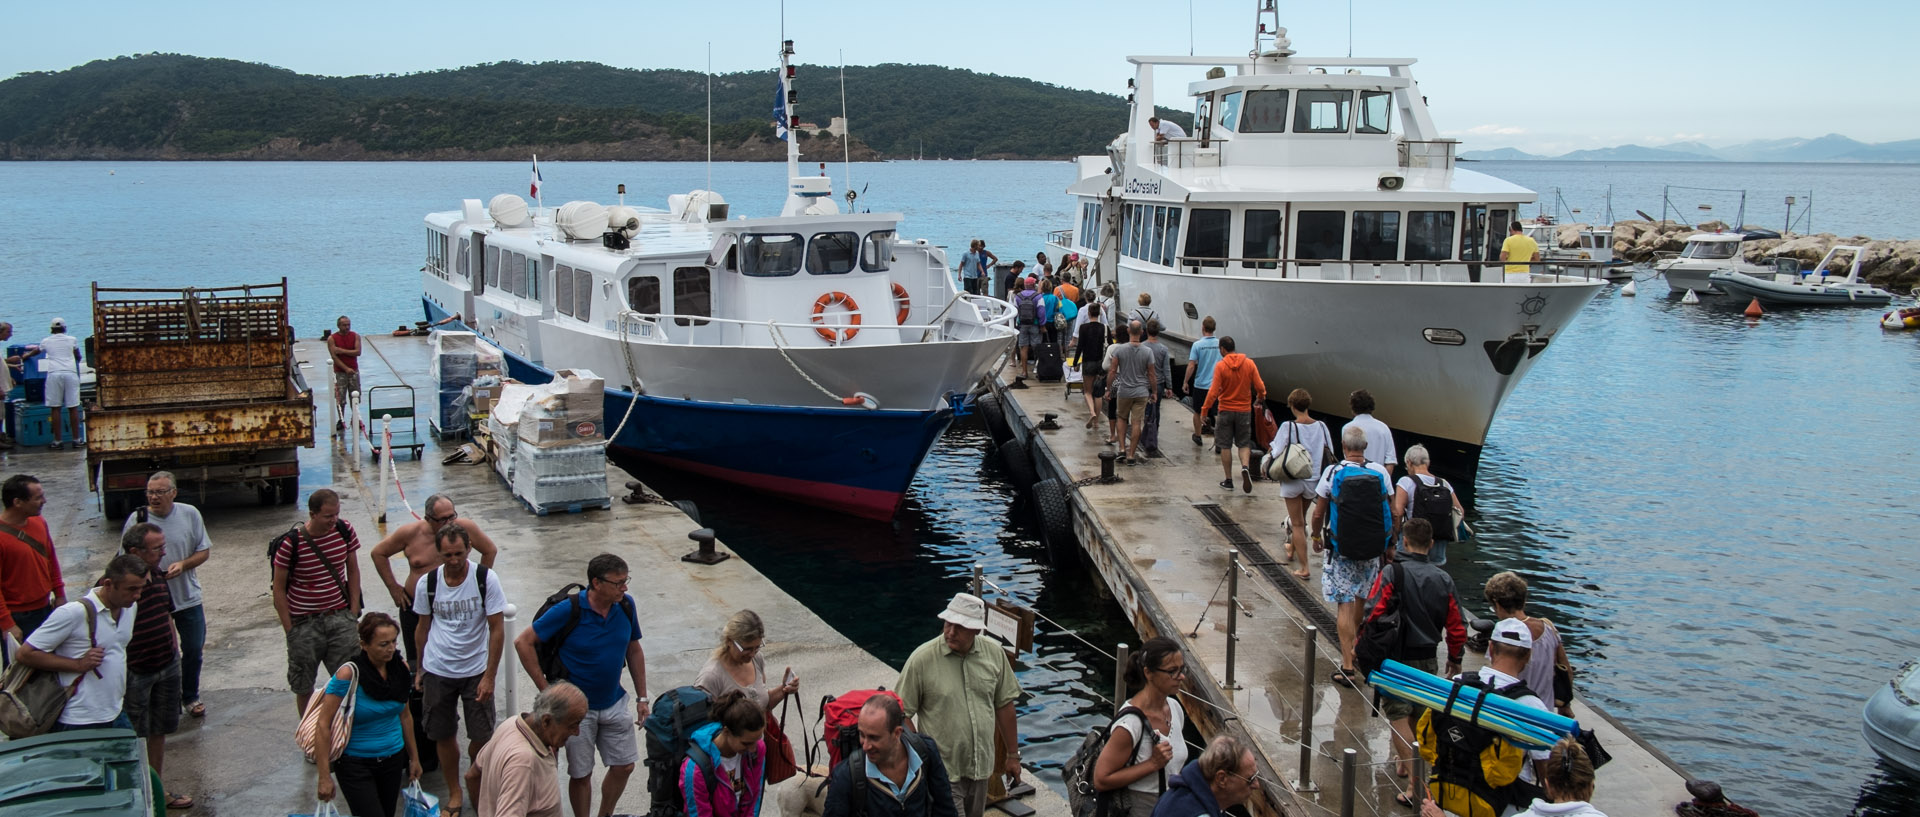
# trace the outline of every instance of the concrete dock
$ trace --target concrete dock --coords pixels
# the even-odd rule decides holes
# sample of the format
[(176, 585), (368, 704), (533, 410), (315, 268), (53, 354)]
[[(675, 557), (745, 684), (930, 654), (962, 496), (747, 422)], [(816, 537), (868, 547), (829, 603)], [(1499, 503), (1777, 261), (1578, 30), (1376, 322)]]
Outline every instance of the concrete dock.
[[(1185, 705), (1195, 723), (1209, 736), (1223, 729), (1257, 744), (1265, 801), (1257, 814), (1409, 814), (1392, 799), (1406, 786), (1389, 757), (1389, 723), (1371, 712), (1371, 688), (1349, 689), (1328, 680), (1340, 661), (1331, 605), (1320, 592), (1321, 559), (1313, 555), (1312, 577), (1305, 585), (1271, 561), (1285, 558), (1286, 507), (1273, 483), (1256, 481), (1252, 494), (1220, 488), (1221, 470), (1209, 436), (1204, 447), (1190, 443), (1191, 412), (1166, 402), (1160, 437), (1163, 457), (1115, 468), (1122, 481), (1099, 485), (1104, 431), (1084, 428), (1088, 409), (1077, 391), (1068, 397), (1065, 384), (1028, 381), (1026, 389), (1008, 389), (1011, 374), (993, 383), (1012, 434), (1030, 452), (1039, 479), (1056, 479), (1066, 490), (1074, 539), (1142, 636), (1168, 635), (1185, 644), (1190, 671)], [(1611, 815), (1669, 814), (1674, 804), (1688, 800), (1685, 773), (1663, 755), (1584, 702), (1575, 701), (1575, 716), (1614, 757), (1598, 774), (1593, 805)], [(1244, 568), (1238, 578), (1238, 636), (1229, 673), (1228, 551), (1238, 545)], [(1350, 813), (1343, 801), (1342, 766), (1350, 749), (1357, 779)], [(1316, 661), (1307, 667), (1308, 626), (1319, 627)], [(1483, 665), (1484, 655), (1467, 652), (1468, 671)], [(1056, 429), (1039, 427), (1047, 414), (1057, 415)], [(1477, 598), (1478, 588), (1461, 588), (1466, 598)]]
[[(814, 710), (822, 695), (894, 684), (898, 673), (835, 630), (739, 557), (709, 566), (680, 561), (695, 546), (687, 535), (700, 526), (672, 505), (614, 503), (612, 509), (536, 517), (514, 498), (489, 465), (441, 465), (452, 445), (428, 441), (418, 462), (402, 452), (397, 464), (399, 481), (414, 512), (431, 493), (448, 493), (461, 516), (476, 521), (500, 547), (494, 569), (519, 613), (509, 624), (509, 644), (547, 595), (569, 582), (584, 582), (585, 562), (602, 551), (621, 555), (633, 571), (630, 593), (638, 603), (650, 695), (690, 683), (717, 643), (724, 620), (738, 609), (754, 608), (768, 625), (765, 659), (771, 675), (790, 665), (800, 678), (807, 735), (818, 733)], [(342, 516), (359, 532), (362, 591), (368, 610), (394, 611), (367, 555), (389, 528), (414, 519), (389, 483), (386, 527), (379, 523), (379, 469), (362, 448), (355, 457), (332, 433), (333, 404), (323, 344), (306, 339), (295, 350), (315, 391), (317, 446), (303, 452), (299, 503), (261, 508), (250, 491), (198, 496), (185, 489), (178, 499), (203, 509), (214, 554), (198, 571), (205, 591), (209, 632), (202, 689), (206, 719), (183, 718), (180, 731), (169, 738), (164, 781), (168, 790), (196, 798), (196, 808), (172, 814), (254, 816), (311, 812), (315, 803), (315, 774), (291, 743), (297, 715), (285, 681), (284, 643), (271, 604), (266, 545), (305, 516), (305, 498), (314, 488), (331, 487), (342, 494)], [(96, 496), (88, 492), (80, 452), (21, 451), (0, 453), (0, 473), (30, 473), (41, 480), (49, 501), (44, 512), (56, 542), (71, 598), (86, 590), (117, 550), (122, 520), (102, 520)], [(427, 339), (368, 336), (369, 353), (362, 356), (363, 387), (386, 384), (413, 385), (423, 437), (434, 396), (426, 375), (430, 350)], [(496, 692), (501, 722), (528, 708), (534, 691), (508, 646)], [(803, 777), (769, 791), (766, 814), (799, 815)], [(615, 811), (621, 815), (647, 812), (646, 769), (638, 767)], [(1043, 786), (1021, 801), (1046, 817), (1065, 817), (1065, 800)], [(608, 483), (617, 498), (631, 477), (608, 465)], [(432, 771), (421, 778), (426, 790), (444, 795), (440, 774)], [(798, 754), (807, 741), (796, 722), (785, 725)]]

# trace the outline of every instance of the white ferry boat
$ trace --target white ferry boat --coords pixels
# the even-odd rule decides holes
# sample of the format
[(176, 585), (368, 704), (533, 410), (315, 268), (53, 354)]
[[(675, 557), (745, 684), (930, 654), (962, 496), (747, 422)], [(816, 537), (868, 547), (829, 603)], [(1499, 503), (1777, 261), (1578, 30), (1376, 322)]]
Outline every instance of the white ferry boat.
[[(1135, 56), (1131, 125), (1102, 155), (1078, 157), (1073, 228), (1051, 234), (1052, 250), (1097, 257), (1099, 277), (1118, 284), (1123, 308), (1144, 291), (1176, 340), (1195, 340), (1207, 315), (1258, 365), (1272, 400), (1303, 386), (1329, 415), (1346, 416), (1347, 394), (1365, 387), (1377, 400), (1376, 416), (1398, 431), (1436, 443), (1436, 468), (1472, 479), (1488, 427), (1500, 406), (1538, 358), (1605, 282), (1577, 261), (1556, 260), (1568, 274), (1554, 274), (1544, 263), (1510, 274), (1498, 263), (1500, 244), (1534, 192), (1486, 175), (1455, 168), (1456, 141), (1439, 137), (1407, 59), (1296, 58), (1269, 2), (1261, 11), (1251, 57)], [(1147, 122), (1158, 100), (1154, 69), (1169, 66), (1210, 67), (1207, 78), (1186, 86), (1197, 112), (1193, 135), (1159, 141)]]
[[(722, 196), (704, 189), (670, 197), (666, 210), (572, 202), (549, 211), (510, 193), (426, 216), (428, 258), (422, 274), (424, 311), (431, 322), (451, 316), (502, 348), (511, 377), (545, 383), (559, 369), (588, 369), (605, 378), (610, 446), (657, 463), (866, 517), (890, 519), (922, 461), (972, 387), (995, 363), (1014, 338), (1010, 303), (964, 293), (953, 279), (942, 247), (897, 237), (898, 213), (842, 213), (827, 177), (800, 175), (798, 147), (788, 140), (788, 199), (779, 217), (730, 219)], [(799, 125), (792, 111), (792, 42), (783, 43), (776, 115), (784, 130)]]

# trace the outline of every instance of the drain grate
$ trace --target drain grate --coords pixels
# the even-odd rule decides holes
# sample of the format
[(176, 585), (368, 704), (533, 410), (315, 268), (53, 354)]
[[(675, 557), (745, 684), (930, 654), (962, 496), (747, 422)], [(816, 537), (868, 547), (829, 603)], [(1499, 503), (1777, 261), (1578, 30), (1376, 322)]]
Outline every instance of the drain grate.
[(1338, 644), (1337, 623), (1333, 615), (1322, 606), (1311, 590), (1289, 575), (1285, 567), (1271, 558), (1257, 540), (1250, 536), (1218, 503), (1195, 503), (1194, 506), (1225, 539), (1245, 556), (1247, 564), (1257, 570), (1318, 628), (1321, 636), (1334, 646)]

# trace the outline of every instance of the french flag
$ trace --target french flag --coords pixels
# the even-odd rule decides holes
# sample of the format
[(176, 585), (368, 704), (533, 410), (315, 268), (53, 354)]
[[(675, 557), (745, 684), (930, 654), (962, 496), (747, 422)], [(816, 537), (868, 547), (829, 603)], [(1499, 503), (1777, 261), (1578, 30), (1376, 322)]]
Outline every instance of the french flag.
[(530, 185), (530, 196), (537, 199), (540, 197), (540, 190), (542, 179), (539, 169), (538, 170), (537, 155), (533, 161)]

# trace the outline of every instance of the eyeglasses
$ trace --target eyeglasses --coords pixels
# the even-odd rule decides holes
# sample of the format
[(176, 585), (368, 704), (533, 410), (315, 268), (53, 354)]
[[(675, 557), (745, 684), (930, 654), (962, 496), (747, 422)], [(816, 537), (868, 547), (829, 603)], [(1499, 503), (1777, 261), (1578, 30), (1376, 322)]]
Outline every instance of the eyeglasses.
[(596, 580), (603, 582), (616, 587), (627, 587), (630, 581), (630, 577), (622, 578), (616, 581), (612, 579), (604, 577), (596, 577)]
[(455, 514), (451, 514), (444, 516), (435, 516), (430, 514), (423, 518), (431, 525), (438, 527), (451, 522), (457, 518)]
[(1188, 669), (1183, 663), (1182, 665), (1169, 669), (1154, 667), (1149, 668), (1150, 671), (1166, 674), (1170, 676), (1181, 677), (1187, 676)]
[(736, 640), (730, 640), (736, 650), (743, 654), (751, 654), (759, 651), (763, 645), (759, 644), (749, 647), (742, 644)]
[(147, 497), (163, 497), (177, 492), (175, 488), (169, 488), (167, 489), (150, 489), (145, 492)]
[(1257, 773), (1252, 775), (1242, 775), (1232, 771), (1227, 771), (1228, 774), (1243, 781), (1250, 787), (1257, 787), (1259, 784)]

